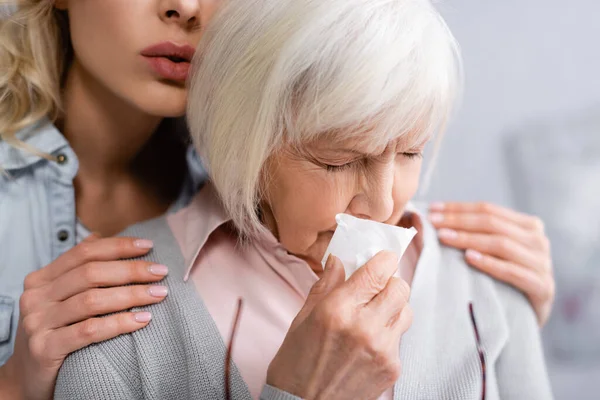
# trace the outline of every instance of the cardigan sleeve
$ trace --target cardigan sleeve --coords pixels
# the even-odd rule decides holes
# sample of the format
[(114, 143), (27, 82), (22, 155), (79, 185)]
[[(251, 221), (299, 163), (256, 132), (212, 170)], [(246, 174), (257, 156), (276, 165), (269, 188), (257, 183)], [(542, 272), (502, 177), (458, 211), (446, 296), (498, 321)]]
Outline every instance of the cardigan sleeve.
[(260, 396), (260, 400), (302, 400), (301, 398), (276, 388), (267, 384), (263, 388)]
[(496, 369), (499, 394), (501, 399), (522, 400), (536, 399), (544, 400), (553, 398), (545, 363), (539, 328), (533, 309), (524, 295), (513, 288), (497, 282), (498, 292), (505, 307), (506, 318), (509, 329), (509, 338), (495, 365)]

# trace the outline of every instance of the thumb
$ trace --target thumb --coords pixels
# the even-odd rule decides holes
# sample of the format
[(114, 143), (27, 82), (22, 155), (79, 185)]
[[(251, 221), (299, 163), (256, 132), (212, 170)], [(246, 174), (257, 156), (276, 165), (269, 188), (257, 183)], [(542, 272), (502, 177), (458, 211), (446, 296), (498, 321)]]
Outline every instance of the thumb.
[(336, 257), (330, 254), (326, 262), (324, 269), (324, 273), (320, 279), (313, 285), (311, 289), (304, 305), (291, 326), (299, 325), (312, 311), (316, 305), (322, 301), (333, 291), (345, 282), (345, 272), (342, 262)]

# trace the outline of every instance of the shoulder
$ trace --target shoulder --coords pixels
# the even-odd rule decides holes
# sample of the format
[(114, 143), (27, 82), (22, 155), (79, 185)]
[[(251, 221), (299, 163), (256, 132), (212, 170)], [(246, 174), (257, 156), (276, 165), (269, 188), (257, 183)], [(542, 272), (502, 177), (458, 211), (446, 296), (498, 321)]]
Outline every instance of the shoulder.
[(497, 280), (473, 267), (468, 264), (465, 258), (464, 251), (442, 245), (439, 241), (435, 233), (435, 229), (427, 220), (423, 218), (423, 228), (425, 232), (425, 239), (428, 247), (428, 251), (437, 254), (437, 263), (440, 264), (440, 272), (445, 275), (445, 279), (450, 279), (455, 283), (467, 290), (470, 296), (474, 301), (484, 298), (494, 302), (503, 309), (506, 316), (511, 316), (515, 312), (520, 312), (526, 314), (530, 314), (535, 319), (535, 315), (529, 302), (522, 292), (512, 286)]
[[(148, 311), (152, 313), (152, 322), (138, 331), (126, 334), (83, 348), (69, 355), (60, 370), (55, 391), (55, 399), (102, 399), (106, 398), (125, 399), (133, 399), (144, 398), (143, 391), (148, 389), (147, 384), (142, 379), (142, 375), (149, 373), (148, 365), (144, 364), (144, 360), (163, 354), (160, 348), (152, 347), (153, 342), (170, 341), (165, 339), (164, 329), (172, 325), (171, 317), (177, 313), (178, 303), (173, 299), (177, 297), (174, 288), (180, 269), (178, 265), (183, 263), (173, 253), (173, 244), (169, 227), (164, 216), (132, 225), (118, 236), (127, 236), (142, 237), (153, 241), (154, 247), (152, 252), (138, 259), (169, 265), (171, 273), (160, 283), (169, 287), (170, 295), (164, 302), (148, 306), (134, 308), (128, 311)], [(141, 355), (140, 349), (144, 349), (145, 355)]]
[(428, 275), (436, 280), (437, 290), (444, 292), (447, 296), (472, 302), (477, 316), (482, 320), (490, 320), (490, 326), (494, 325), (497, 329), (504, 330), (508, 334), (515, 319), (526, 321), (528, 326), (537, 326), (534, 312), (529, 302), (523, 293), (510, 285), (499, 281), (469, 265), (465, 259), (464, 252), (456, 249), (444, 246), (440, 243), (433, 227), (423, 217), (423, 225), (425, 244), (428, 259), (433, 261), (434, 266), (428, 266)]
[(490, 360), (506, 360), (516, 348), (525, 348), (539, 342), (540, 333), (535, 314), (531, 304), (523, 293), (512, 286), (497, 280), (469, 265), (464, 258), (464, 252), (457, 250), (440, 246), (441, 262), (441, 268), (446, 270), (446, 274), (439, 280), (445, 284), (449, 284), (454, 287), (447, 290), (460, 306), (457, 312), (467, 315), (466, 303), (472, 305), (474, 317), (487, 355)]
[[(168, 399), (193, 398), (187, 394), (177, 398), (178, 388), (189, 379), (186, 368), (173, 368), (173, 365), (182, 365), (191, 346), (186, 342), (189, 336), (195, 335), (193, 328), (205, 326), (206, 320), (196, 325), (190, 323), (197, 317), (191, 304), (193, 288), (183, 281), (184, 262), (170, 240), (170, 232), (163, 216), (154, 220), (144, 222), (128, 228), (122, 235), (133, 236), (141, 236), (155, 242), (152, 252), (138, 259), (169, 265), (169, 273), (160, 284), (169, 287), (169, 296), (160, 303), (129, 309), (133, 312), (145, 311), (152, 313), (152, 322), (139, 330), (100, 342), (79, 350), (68, 355), (59, 373), (55, 391), (55, 399), (83, 400), (94, 399), (144, 399), (150, 393), (150, 397)], [(200, 346), (208, 339), (195, 337), (192, 342)], [(203, 368), (200, 364), (193, 368)]]
[(130, 334), (126, 334), (101, 343), (94, 344), (74, 352), (67, 357), (59, 371), (55, 388), (54, 399), (103, 399), (107, 398), (118, 399), (129, 399), (142, 398), (138, 360), (133, 340)]
[(528, 318), (535, 320), (535, 314), (527, 298), (521, 291), (510, 285), (495, 279), (471, 266), (466, 262), (463, 251), (458, 250), (446, 247), (440, 246), (441, 261), (445, 268), (450, 269), (452, 275), (469, 291), (472, 301), (476, 303), (485, 303), (493, 306), (496, 311), (501, 313), (503, 318), (508, 325), (518, 315), (522, 318)]

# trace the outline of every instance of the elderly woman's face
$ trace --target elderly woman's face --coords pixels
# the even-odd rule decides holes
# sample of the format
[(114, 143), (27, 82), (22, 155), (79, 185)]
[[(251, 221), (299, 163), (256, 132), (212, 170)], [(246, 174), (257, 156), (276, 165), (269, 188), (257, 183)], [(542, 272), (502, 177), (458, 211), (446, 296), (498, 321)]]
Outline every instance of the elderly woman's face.
[(398, 223), (407, 203), (416, 193), (421, 169), (423, 145), (412, 147), (400, 139), (380, 148), (369, 148), (354, 141), (348, 140), (343, 142), (321, 139), (303, 147), (301, 152), (291, 148), (285, 148), (270, 158), (266, 166), (265, 182), (266, 194), (263, 209), (264, 222), (278, 238), (283, 246), (291, 253), (307, 261), (315, 272), (323, 271), (320, 262), (336, 227), (335, 215), (339, 213), (346, 213), (361, 218), (393, 224)]

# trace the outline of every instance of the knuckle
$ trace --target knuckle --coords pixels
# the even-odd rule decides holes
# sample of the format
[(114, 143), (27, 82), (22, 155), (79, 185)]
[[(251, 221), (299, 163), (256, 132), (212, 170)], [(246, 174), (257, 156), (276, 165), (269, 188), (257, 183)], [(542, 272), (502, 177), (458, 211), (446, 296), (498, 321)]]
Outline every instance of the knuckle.
[(550, 253), (551, 251), (551, 244), (550, 240), (547, 236), (543, 235), (539, 236), (539, 243), (544, 252)]
[(406, 300), (408, 301), (409, 297), (410, 297), (411, 289), (410, 285), (404, 280), (402, 279), (400, 279), (400, 287), (403, 294)]
[(77, 258), (79, 261), (79, 263), (85, 263), (90, 261), (94, 258), (93, 255), (94, 249), (93, 242), (81, 242), (77, 247)]
[(528, 279), (526, 275), (525, 277), (522, 272), (522, 267), (518, 266), (514, 264), (504, 263), (500, 274), (506, 279), (512, 282), (524, 281), (524, 280)]
[(89, 290), (82, 295), (81, 303), (86, 310), (93, 313), (98, 312), (102, 303), (102, 298), (97, 290)]
[(485, 213), (493, 213), (495, 208), (496, 207), (492, 204), (487, 202), (481, 202), (477, 203), (477, 208), (480, 212)]
[(484, 218), (484, 224), (486, 225), (492, 230), (498, 231), (501, 227), (500, 220), (496, 217), (495, 216), (490, 214), (486, 214)]
[(29, 338), (28, 343), (28, 348), (29, 352), (33, 358), (39, 361), (44, 359), (48, 353), (47, 349), (47, 345), (45, 337), (41, 335), (34, 335)]
[(556, 289), (554, 279), (549, 278), (551, 279), (546, 279), (545, 281), (544, 279), (542, 292), (544, 301), (545, 300), (549, 300), (554, 298)]
[(101, 277), (100, 277), (98, 265), (94, 263), (88, 263), (81, 268), (82, 279), (89, 285), (87, 286), (93, 287), (102, 285)]
[(404, 322), (405, 328), (406, 329), (407, 329), (412, 325), (414, 314), (412, 309), (409, 304), (402, 309), (402, 318)]
[(87, 342), (93, 342), (93, 340), (97, 334), (98, 330), (98, 327), (94, 319), (88, 319), (82, 322), (81, 321), (77, 334)]
[(26, 315), (22, 320), (24, 330), (28, 337), (33, 337), (38, 331), (41, 325), (41, 320), (40, 315), (35, 313), (31, 313), (33, 314)]
[(382, 280), (380, 276), (373, 270), (375, 268), (371, 268), (368, 265), (367, 268), (364, 268), (364, 273), (360, 276), (362, 276), (362, 281), (365, 287), (369, 288), (373, 288), (374, 290), (381, 291), (383, 288)]
[(409, 298), (410, 294), (410, 287), (407, 282), (400, 278), (393, 278), (392, 284), (390, 285), (390, 289), (394, 298), (398, 299), (402, 299), (403, 302), (407, 302)]
[(31, 313), (35, 308), (37, 304), (37, 295), (35, 289), (30, 289), (25, 291), (24, 291), (20, 298), (19, 302), (20, 312), (24, 315)]
[(496, 248), (499, 252), (504, 253), (510, 252), (512, 249), (512, 244), (510, 240), (508, 238), (504, 237), (498, 237), (496, 241)]
[(547, 273), (550, 275), (552, 275), (553, 263), (552, 257), (549, 255), (547, 255), (544, 259), (544, 264), (546, 273)]
[(39, 285), (39, 273), (38, 271), (34, 271), (27, 275), (24, 280), (24, 288), (25, 290), (33, 288)]
[(375, 335), (372, 328), (369, 327), (369, 325), (362, 323), (364, 324), (358, 324), (350, 331), (352, 334), (354, 344), (355, 342), (360, 348), (364, 348), (376, 358), (381, 362), (385, 360), (381, 360), (384, 355), (380, 347), (375, 339)]
[(133, 239), (129, 238), (117, 238), (115, 245), (118, 252), (127, 252), (127, 251), (132, 249), (133, 245)]
[(323, 327), (330, 332), (341, 332), (347, 330), (349, 325), (349, 318), (347, 317), (347, 313), (343, 312), (340, 308), (335, 306), (335, 303), (329, 303), (315, 309), (315, 320), (318, 325)]
[(128, 293), (125, 295), (128, 297), (133, 301), (135, 302), (144, 301), (148, 299), (149, 295), (149, 286), (144, 286), (140, 285), (138, 286), (130, 286), (129, 289)]
[[(140, 279), (148, 275), (149, 271), (148, 267), (149, 268), (152, 263), (146, 261), (137, 260), (133, 261), (128, 261), (127, 265), (124, 269), (127, 277), (129, 281), (133, 281), (137, 279)], [(320, 280), (316, 282), (320, 282)]]
[(554, 279), (552, 279), (550, 280), (549, 289), (549, 299), (554, 299), (554, 298), (556, 294), (556, 285)]
[(309, 297), (312, 296), (318, 296), (324, 293), (325, 293), (327, 285), (326, 284), (323, 279), (319, 279), (311, 288), (309, 292)]
[(470, 234), (462, 231), (456, 231), (456, 236), (454, 240), (457, 246), (464, 247), (468, 246), (471, 241), (472, 238), (471, 238)]
[(397, 359), (393, 359), (387, 356), (382, 364), (383, 368), (383, 377), (385, 381), (391, 384), (396, 382), (400, 378), (401, 372), (401, 362)]
[(532, 216), (531, 219), (532, 225), (536, 231), (540, 232), (544, 232), (545, 230), (545, 225), (542, 219), (536, 216)]

